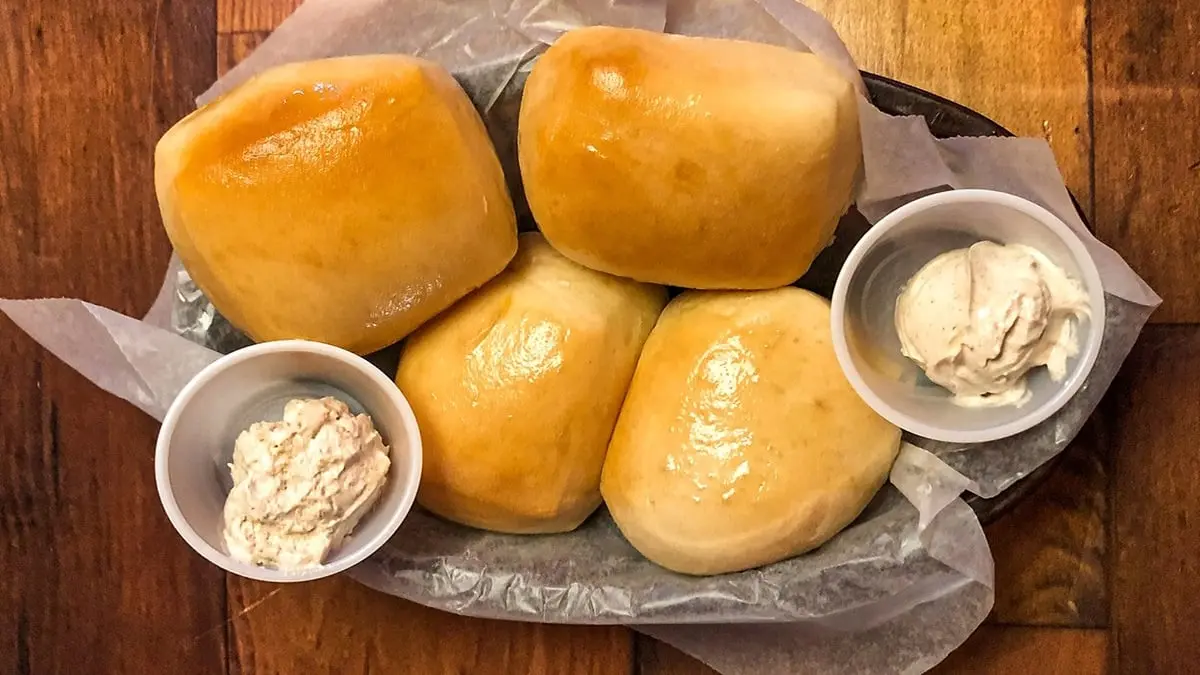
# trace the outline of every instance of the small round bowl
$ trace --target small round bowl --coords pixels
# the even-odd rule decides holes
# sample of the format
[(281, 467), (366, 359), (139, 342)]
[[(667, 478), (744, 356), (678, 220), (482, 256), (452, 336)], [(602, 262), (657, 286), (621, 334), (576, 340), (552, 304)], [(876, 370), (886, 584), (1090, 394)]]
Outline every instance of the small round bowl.
[[(905, 430), (930, 439), (956, 443), (977, 443), (1001, 439), (1029, 429), (1053, 415), (1079, 390), (1097, 359), (1105, 323), (1104, 293), (1097, 267), (1079, 237), (1061, 220), (1037, 204), (1004, 192), (971, 189), (941, 192), (915, 200), (890, 213), (873, 226), (851, 251), (839, 274), (832, 298), (831, 325), (836, 355), (850, 383), (867, 404), (886, 419)], [(1089, 297), (1092, 315), (1078, 324), (1079, 353), (1069, 361), (1067, 374), (1059, 383), (1051, 380), (1045, 368), (1034, 368), (1027, 376), (1032, 397), (1025, 405), (967, 409), (952, 402), (950, 392), (928, 380), (918, 366), (902, 355), (894, 321), (895, 303), (904, 285), (922, 266), (941, 253), (969, 246), (980, 240), (1027, 245), (1039, 250), (1083, 286)]]
[[(291, 582), (314, 580), (344, 571), (372, 554), (391, 538), (412, 508), (421, 475), (422, 447), (417, 424), (410, 406), (394, 382), (366, 360), (350, 352), (325, 344), (300, 340), (261, 343), (227, 355), (205, 368), (184, 387), (165, 415), (156, 446), (156, 484), (163, 507), (176, 530), (195, 551), (214, 564), (237, 575), (262, 581)], [(390, 450), (391, 466), (379, 501), (321, 566), (299, 571), (283, 571), (250, 564), (231, 558), (224, 543), (222, 511), (233, 482), (228, 469), (237, 435), (257, 421), (282, 419), (283, 406), (292, 398), (314, 398), (331, 395), (347, 403), (353, 413), (368, 413)]]

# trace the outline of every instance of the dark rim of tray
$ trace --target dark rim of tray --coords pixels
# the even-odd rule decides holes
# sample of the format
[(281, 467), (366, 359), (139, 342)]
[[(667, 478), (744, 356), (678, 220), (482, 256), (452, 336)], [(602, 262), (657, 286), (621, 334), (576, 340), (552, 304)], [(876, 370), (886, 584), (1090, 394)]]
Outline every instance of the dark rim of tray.
[[(1010, 137), (1014, 134), (990, 119), (966, 107), (921, 89), (867, 72), (862, 72), (870, 100), (882, 111), (895, 115), (916, 115), (924, 118), (934, 136), (941, 138), (960, 136), (979, 136)], [(1017, 503), (1035, 490), (1057, 466), (1061, 455), (1058, 455), (996, 497), (988, 500), (969, 493), (964, 499), (974, 510), (982, 523), (990, 523), (1013, 508)], [(1091, 230), (1091, 225), (1072, 195), (1076, 209), (1086, 226)]]

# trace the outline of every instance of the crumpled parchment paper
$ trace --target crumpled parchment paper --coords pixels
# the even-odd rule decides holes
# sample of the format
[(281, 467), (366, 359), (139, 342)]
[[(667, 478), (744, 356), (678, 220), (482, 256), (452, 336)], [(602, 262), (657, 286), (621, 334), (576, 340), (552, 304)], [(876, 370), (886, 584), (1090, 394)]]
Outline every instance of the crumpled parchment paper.
[[(993, 599), (992, 559), (979, 522), (960, 497), (964, 490), (992, 498), (1063, 450), (1092, 413), (1160, 299), (1116, 254), (1089, 234), (1074, 208), (1046, 143), (1036, 139), (933, 138), (921, 117), (890, 117), (860, 98), (866, 174), (857, 199), (858, 210), (873, 222), (906, 201), (938, 189), (980, 187), (1004, 190), (1039, 202), (1078, 231), (1098, 264), (1106, 288), (1107, 313), (1103, 349), (1086, 385), (1063, 410), (1036, 428), (1010, 439), (965, 447), (908, 436), (887, 486), (857, 522), (814, 553), (751, 571), (705, 578), (672, 574), (645, 561), (624, 541), (603, 509), (574, 533), (523, 538), (461, 528), (416, 509), (387, 547), (351, 572), (363, 584), (433, 607), (475, 616), (560, 623), (623, 623), (676, 646), (726, 674), (924, 672), (965, 640), (989, 612)], [(519, 213), (526, 215), (515, 159), (515, 130), (522, 86), (535, 58), (564, 31), (580, 25), (606, 24), (685, 34), (757, 40), (822, 54), (864, 89), (853, 60), (831, 26), (814, 11), (789, 0), (308, 0), (255, 52), (201, 97), (201, 104), (272, 64), (329, 56), (386, 52), (417, 53), (451, 69), (483, 114), (504, 164)], [(74, 299), (0, 300), (0, 308), (41, 344), (106, 390), (160, 419), (183, 385), (209, 362), (250, 342), (220, 317), (173, 257), (161, 294), (142, 321)]]

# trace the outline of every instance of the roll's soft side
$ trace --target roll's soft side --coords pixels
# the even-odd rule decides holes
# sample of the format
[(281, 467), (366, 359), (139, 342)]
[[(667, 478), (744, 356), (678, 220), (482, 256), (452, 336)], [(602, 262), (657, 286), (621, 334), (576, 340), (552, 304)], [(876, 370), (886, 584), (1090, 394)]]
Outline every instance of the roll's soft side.
[(391, 344), (502, 270), (516, 250), (516, 223), (498, 159), (476, 110), (452, 76), (436, 64), (406, 55), (348, 57), (285, 65), (263, 73), (180, 121), (160, 139), (155, 156), (156, 189), (166, 230), (185, 267), (220, 312), (256, 340), (307, 338), (366, 353)]
[(602, 494), (622, 534), (647, 558), (673, 571), (701, 575), (738, 571), (767, 564), (811, 550), (838, 533), (858, 516), (886, 479), (899, 448), (900, 430), (876, 414), (859, 398), (839, 368), (831, 343), (829, 304), (824, 299), (795, 287), (756, 292), (687, 292), (671, 301), (648, 339), (615, 428), (603, 472)]
[(411, 403), (422, 432), (425, 462), (418, 502), (449, 520), (484, 529), (514, 533), (547, 533), (573, 530), (600, 504), (599, 479), (610, 437), (641, 348), (666, 300), (666, 289), (612, 276), (584, 268), (556, 253), (538, 233), (521, 234), (519, 252), (507, 271), (413, 334), (404, 344), (396, 382)]
[(855, 89), (818, 56), (758, 43), (667, 35), (631, 29), (592, 27), (566, 32), (536, 63), (524, 89), (519, 128), (519, 158), (526, 195), (534, 217), (550, 243), (570, 259), (599, 270), (644, 281), (694, 288), (762, 289), (787, 285), (801, 276), (831, 239), (838, 221), (850, 205), (862, 162)]

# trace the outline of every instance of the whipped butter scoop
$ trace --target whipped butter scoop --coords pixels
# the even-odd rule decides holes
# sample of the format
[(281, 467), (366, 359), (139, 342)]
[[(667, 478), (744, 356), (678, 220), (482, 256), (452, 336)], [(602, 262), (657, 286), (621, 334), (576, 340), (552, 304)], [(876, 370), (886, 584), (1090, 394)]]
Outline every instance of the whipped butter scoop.
[(1090, 313), (1088, 295), (1078, 281), (1072, 278), (1040, 252), (1025, 245), (1003, 245), (983, 240), (967, 248), (950, 251), (937, 256), (917, 272), (905, 286), (895, 305), (895, 323), (903, 354), (918, 364), (933, 382), (953, 392), (953, 402), (966, 407), (1021, 406), (1032, 397), (1025, 380), (1030, 369), (1045, 366), (1052, 381), (1061, 381), (1067, 372), (1067, 360), (1079, 352), (1075, 323)]
[(230, 469), (234, 483), (224, 507), (224, 538), (230, 554), (241, 561), (286, 571), (317, 567), (336, 549), (375, 504), (385, 484), (390, 465), (389, 450), (367, 414), (353, 415), (346, 404), (332, 397), (316, 399), (294, 399), (286, 404), (282, 421), (255, 423), (237, 437)]

